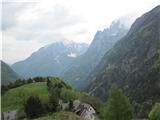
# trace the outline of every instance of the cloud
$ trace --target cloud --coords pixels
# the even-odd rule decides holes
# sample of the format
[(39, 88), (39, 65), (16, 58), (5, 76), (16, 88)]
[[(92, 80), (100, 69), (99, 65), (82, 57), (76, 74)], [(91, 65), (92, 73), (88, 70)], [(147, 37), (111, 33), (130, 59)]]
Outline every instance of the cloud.
[(24, 13), (22, 12), (26, 9), (27, 5), (27, 4), (30, 5), (33, 3), (29, 3), (25, 4), (27, 3), (21, 2), (3, 2), (1, 3), (2, 5), (2, 10), (1, 14), (2, 18), (2, 28), (0, 29), (5, 30), (7, 30), (13, 27), (16, 27), (17, 23), (17, 17), (20, 15), (18, 14)]
[(124, 24), (128, 27), (134, 21), (136, 17), (140, 16), (143, 13), (149, 10), (159, 3), (159, 0), (140, 0), (142, 1), (136, 0), (132, 1), (124, 0), (120, 1), (114, 0), (110, 1), (106, 0), (44, 0), (3, 0), (2, 5), (2, 27), (1, 32), (3, 36), (3, 59), (7, 62), (12, 63), (16, 61), (21, 60), (29, 56), (32, 52), (45, 45), (57, 41), (68, 40), (78, 42), (83, 42), (90, 43), (93, 38), (96, 31), (108, 27), (113, 20), (118, 19)]
[(41, 47), (45, 45), (43, 44), (42, 44), (36, 41), (18, 41), (11, 36), (5, 35), (5, 33), (3, 33), (3, 38), (2, 47), (3, 45), (2, 49), (3, 53), (2, 55), (2, 59), (8, 63), (13, 63), (17, 61), (18, 60), (22, 60), (28, 57), (29, 57), (32, 52), (37, 50)]
[(8, 3), (3, 3), (2, 8), (2, 30), (6, 30), (16, 25), (16, 13), (15, 15), (16, 10), (15, 6), (13, 4), (11, 5), (10, 3), (6, 4)]
[[(3, 28), (3, 31), (4, 29), (7, 34), (9, 30), (9, 34), (16, 38), (16, 40), (22, 40), (26, 41), (35, 40), (39, 40), (39, 42), (44, 42), (49, 41), (49, 38), (52, 42), (54, 39), (54, 38), (59, 39), (61, 39), (63, 35), (69, 29), (76, 24), (77, 24), (80, 22), (80, 18), (71, 14), (70, 13), (66, 8), (62, 6), (57, 4), (52, 7), (51, 9), (41, 12), (41, 9), (40, 12), (38, 7), (37, 9), (38, 4), (36, 5), (37, 4), (30, 9), (23, 9), (23, 14), (21, 13), (16, 13), (14, 12), (22, 8), (20, 7), (11, 7), (11, 8), (15, 9), (13, 11), (13, 14), (7, 14), (7, 11), (9, 13), (8, 9), (4, 10), (6, 11), (6, 14), (4, 11), (4, 16), (6, 15), (8, 17), (4, 17)], [(10, 6), (10, 5), (7, 7), (5, 8), (10, 8)], [(16, 14), (18, 14), (20, 15), (16, 17)], [(43, 37), (43, 41), (42, 39)]]

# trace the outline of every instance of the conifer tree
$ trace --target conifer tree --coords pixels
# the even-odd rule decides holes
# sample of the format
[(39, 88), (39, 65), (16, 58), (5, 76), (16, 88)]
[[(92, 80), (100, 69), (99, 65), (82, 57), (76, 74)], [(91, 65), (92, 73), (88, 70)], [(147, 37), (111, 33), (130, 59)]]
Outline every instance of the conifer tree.
[(109, 98), (104, 109), (105, 109), (104, 112), (104, 119), (107, 120), (131, 120), (132, 118), (132, 110), (131, 106), (127, 97), (123, 94), (121, 89), (116, 86), (118, 85), (113, 84), (109, 92)]

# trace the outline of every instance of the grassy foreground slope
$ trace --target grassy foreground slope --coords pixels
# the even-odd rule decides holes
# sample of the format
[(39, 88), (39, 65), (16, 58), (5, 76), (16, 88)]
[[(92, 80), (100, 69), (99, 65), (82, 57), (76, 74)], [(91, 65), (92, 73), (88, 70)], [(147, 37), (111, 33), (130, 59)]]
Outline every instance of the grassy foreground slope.
[(71, 112), (67, 112), (61, 111), (63, 112), (54, 113), (54, 114), (43, 117), (41, 117), (37, 119), (34, 120), (84, 120), (84, 119)]
[[(18, 112), (16, 117), (19, 119), (27, 118), (26, 114), (24, 112), (24, 106), (26, 103), (26, 102), (30, 96), (37, 96), (45, 107), (46, 107), (46, 110), (43, 111), (44, 114), (41, 115), (44, 116), (36, 119), (37, 120), (83, 120), (82, 118), (71, 112), (65, 111), (64, 111), (61, 109), (57, 111), (51, 112), (50, 113), (52, 103), (51, 98), (51, 90), (59, 90), (56, 92), (59, 92), (57, 98), (58, 96), (58, 99), (63, 101), (66, 102), (72, 101), (77, 99), (81, 101), (89, 104), (93, 106), (97, 112), (98, 113), (100, 113), (102, 108), (103, 104), (100, 100), (91, 96), (86, 93), (76, 91), (73, 89), (68, 85), (58, 78), (52, 77), (40, 78), (42, 77), (36, 77), (38, 78), (33, 78), (31, 82), (31, 80), (26, 81), (23, 83), (22, 81), (17, 82), (16, 81), (12, 87), (8, 86), (9, 88), (7, 92), (6, 90), (2, 96), (1, 95), (2, 101), (2, 112), (12, 111), (13, 110), (17, 110)], [(19, 83), (21, 83), (21, 82), (24, 84), (19, 84), (22, 85), (18, 87)], [(30, 105), (28, 106), (33, 106), (31, 105)], [(47, 81), (49, 80), (50, 82)]]
[(8, 111), (21, 108), (29, 96), (34, 95), (39, 96), (40, 98), (43, 102), (47, 102), (49, 100), (48, 97), (49, 93), (47, 89), (47, 87), (45, 82), (36, 82), (38, 83), (33, 83), (24, 85), (17, 88), (12, 89), (8, 91), (5, 95), (2, 96), (2, 111)]

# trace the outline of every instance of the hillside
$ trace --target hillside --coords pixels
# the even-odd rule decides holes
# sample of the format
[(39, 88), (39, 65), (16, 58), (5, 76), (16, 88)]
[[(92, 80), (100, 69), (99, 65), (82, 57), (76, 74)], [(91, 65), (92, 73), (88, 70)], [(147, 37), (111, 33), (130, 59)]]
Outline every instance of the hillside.
[[(63, 81), (58, 78), (54, 77), (37, 77), (35, 78), (29, 79), (27, 80), (21, 85), (17, 87), (16, 86), (12, 88), (7, 91), (6, 91), (4, 95), (2, 95), (2, 111), (10, 111), (16, 109), (21, 109), (21, 108), (24, 104), (30, 95), (31, 96), (36, 96), (40, 97), (40, 98), (44, 103), (48, 103), (49, 101), (49, 92), (47, 88), (46, 81), (49, 80), (55, 84), (59, 84), (64, 88), (70, 88), (70, 86), (69, 86), (63, 82)], [(13, 84), (17, 84), (16, 82)]]
[(20, 87), (9, 90), (6, 94), (2, 96), (2, 111), (5, 111), (17, 109), (21, 108), (29, 96), (33, 95), (37, 95), (45, 102), (49, 101), (48, 100), (48, 94), (50, 93), (48, 93), (46, 84), (42, 82), (38, 82), (40, 83), (33, 83), (21, 86)]
[(132, 101), (134, 100), (138, 102), (142, 102), (146, 100), (159, 100), (160, 94), (160, 39), (160, 5), (138, 18), (133, 24), (127, 35), (119, 41), (116, 44), (110, 51), (106, 53), (99, 64), (89, 76), (88, 79), (91, 82), (87, 89), (90, 94), (97, 96), (103, 100), (107, 98), (107, 92), (110, 88), (110, 86), (114, 83), (118, 84), (125, 92), (129, 96)]
[(34, 120), (84, 120), (84, 119), (75, 114), (71, 112), (61, 112), (57, 113), (53, 113), (55, 114), (48, 116), (50, 115), (36, 119)]
[(54, 43), (41, 48), (37, 51), (32, 54), (31, 56), (24, 60), (16, 63), (12, 65), (12, 68), (19, 74), (25, 78), (40, 76), (59, 76), (61, 72), (67, 68), (72, 62), (76, 57), (84, 53), (88, 47), (88, 45), (87, 44), (79, 43), (67, 42), (69, 43), (61, 42), (56, 42)]
[(2, 85), (6, 85), (10, 83), (11, 81), (11, 83), (16, 81), (16, 80), (20, 78), (20, 76), (13, 70), (12, 69), (10, 66), (5, 63), (6, 62), (1, 61), (1, 83)]
[[(93, 106), (97, 112), (100, 112), (101, 107), (103, 103), (98, 99), (94, 97), (88, 95), (88, 94), (80, 92), (74, 90), (68, 85), (58, 78), (56, 77), (35, 77), (37, 78), (28, 79), (25, 83), (22, 79), (22, 81), (20, 81), (24, 83), (17, 87), (18, 82), (14, 82), (15, 86), (6, 91), (1, 97), (2, 105), (2, 112), (6, 113), (6, 114), (11, 114), (13, 113), (9, 113), (10, 112), (15, 111), (16, 111), (17, 117), (19, 116), (23, 116), (24, 119), (26, 116), (24, 113), (24, 104), (25, 106), (27, 101), (31, 96), (35, 96), (38, 97), (45, 108), (45, 109), (47, 112), (47, 114), (44, 114), (42, 118), (38, 118), (41, 120), (42, 119), (53, 119), (58, 120), (58, 119), (62, 120), (66, 118), (71, 119), (83, 120), (82, 118), (78, 116), (71, 110), (69, 111), (71, 112), (66, 112), (69, 110), (63, 110), (59, 105), (59, 110), (55, 112), (50, 109), (52, 107), (51, 94), (52, 92), (56, 91), (56, 95), (55, 93), (53, 98), (58, 99), (58, 104), (61, 105), (59, 102), (59, 100), (61, 100), (65, 102), (69, 102), (77, 99), (81, 101), (89, 104)], [(8, 113), (6, 112), (8, 111), (10, 111)], [(51, 83), (47, 82), (50, 81)], [(53, 113), (53, 115), (50, 114)]]
[(85, 80), (89, 74), (95, 67), (100, 61), (104, 54), (113, 47), (116, 42), (126, 34), (128, 30), (118, 21), (113, 21), (109, 28), (105, 29), (102, 31), (98, 31), (94, 37), (93, 41), (92, 42), (87, 51), (82, 55), (81, 55), (74, 60), (70, 67), (66, 69), (64, 73), (61, 74), (61, 77), (66, 81), (73, 85), (75, 88), (80, 89), (84, 88), (87, 84)]

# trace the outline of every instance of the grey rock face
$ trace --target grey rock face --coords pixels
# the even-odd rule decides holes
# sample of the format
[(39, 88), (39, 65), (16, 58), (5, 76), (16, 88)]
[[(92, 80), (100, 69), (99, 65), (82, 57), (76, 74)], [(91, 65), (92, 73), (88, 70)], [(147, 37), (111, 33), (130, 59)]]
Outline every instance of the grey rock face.
[(94, 38), (91, 44), (88, 49), (84, 54), (80, 56), (75, 59), (70, 67), (61, 75), (63, 79), (67, 81), (71, 84), (76, 88), (78, 89), (82, 89), (86, 87), (88, 82), (86, 79), (91, 71), (96, 67), (105, 53), (111, 49), (117, 41), (121, 38), (126, 34), (128, 30), (118, 21), (117, 22), (113, 22), (109, 28), (105, 29), (102, 31), (98, 31), (94, 37)]

